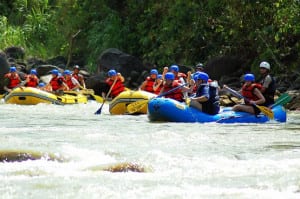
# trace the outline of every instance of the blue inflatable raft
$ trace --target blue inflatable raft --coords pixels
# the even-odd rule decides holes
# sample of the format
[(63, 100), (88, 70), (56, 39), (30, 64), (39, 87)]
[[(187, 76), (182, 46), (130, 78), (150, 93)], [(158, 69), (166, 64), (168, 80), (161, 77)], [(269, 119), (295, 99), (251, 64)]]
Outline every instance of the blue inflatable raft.
[[(179, 122), (184, 122), (189, 123), (195, 122), (204, 123), (208, 122), (227, 123), (264, 123), (272, 120), (262, 113), (256, 116), (248, 113), (242, 112), (236, 112), (232, 111), (230, 107), (223, 108), (218, 114), (214, 115), (210, 115), (202, 112), (192, 107), (190, 107), (185, 104), (172, 99), (166, 98), (154, 98), (149, 101), (148, 106), (148, 117), (150, 121), (156, 121)], [(286, 122), (286, 118), (287, 116), (286, 111), (283, 106), (279, 105), (272, 107), (274, 114), (274, 118), (272, 121), (282, 122)]]

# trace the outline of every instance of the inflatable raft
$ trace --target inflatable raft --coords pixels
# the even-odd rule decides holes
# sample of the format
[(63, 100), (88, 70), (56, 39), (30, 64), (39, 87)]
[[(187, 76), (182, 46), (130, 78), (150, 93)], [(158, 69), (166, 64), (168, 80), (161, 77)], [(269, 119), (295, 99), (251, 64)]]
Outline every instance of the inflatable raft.
[[(128, 91), (124, 91), (121, 93), (110, 102), (109, 107), (109, 111), (112, 115), (129, 114), (128, 109), (127, 111), (127, 106), (132, 103), (138, 101), (144, 100), (148, 100), (151, 98), (156, 96), (155, 94), (148, 92), (144, 91), (140, 91), (126, 90)], [(140, 109), (141, 110), (135, 112), (134, 114), (147, 114), (147, 105), (146, 105)]]
[(66, 94), (60, 95), (56, 95), (36, 88), (28, 87), (18, 87), (13, 90), (8, 94), (6, 95), (4, 99), (5, 103), (11, 104), (28, 105), (35, 105), (41, 103), (56, 104), (61, 105), (68, 104), (87, 103), (88, 100), (86, 96), (82, 94), (78, 93)]
[[(265, 115), (261, 114), (256, 116), (248, 113), (242, 112), (237, 112), (231, 111), (230, 107), (222, 109), (219, 114), (214, 115), (210, 115), (202, 112), (192, 107), (190, 107), (185, 104), (172, 99), (166, 98), (154, 98), (149, 101), (148, 106), (148, 117), (150, 121), (157, 121), (180, 122), (195, 122), (204, 123), (208, 122), (227, 123), (264, 123), (272, 120)], [(274, 121), (281, 122), (286, 122), (286, 112), (282, 105), (278, 105), (271, 108), (274, 113)]]

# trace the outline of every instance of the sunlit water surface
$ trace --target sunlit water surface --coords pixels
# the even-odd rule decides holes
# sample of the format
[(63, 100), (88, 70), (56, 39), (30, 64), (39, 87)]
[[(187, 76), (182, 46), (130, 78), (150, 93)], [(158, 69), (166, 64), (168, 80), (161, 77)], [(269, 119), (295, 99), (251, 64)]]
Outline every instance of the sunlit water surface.
[[(94, 101), (87, 104), (63, 106), (42, 104), (34, 106), (24, 106), (0, 104), (0, 150), (31, 151), (53, 154), (62, 157), (67, 161), (30, 160), (22, 162), (10, 162), (0, 163), (0, 198), (76, 198), (80, 199), (105, 198), (216, 198), (290, 198), (300, 198), (300, 113), (288, 113), (288, 122), (284, 124), (271, 123), (265, 124), (220, 124), (212, 123), (208, 124), (190, 123), (150, 123), (146, 115), (136, 116), (123, 115), (119, 116), (109, 115), (107, 103), (103, 109), (101, 115), (93, 115), (100, 105)], [(128, 162), (140, 165), (146, 169), (146, 173), (130, 172), (122, 172), (114, 173), (101, 170), (103, 166), (116, 164)]]

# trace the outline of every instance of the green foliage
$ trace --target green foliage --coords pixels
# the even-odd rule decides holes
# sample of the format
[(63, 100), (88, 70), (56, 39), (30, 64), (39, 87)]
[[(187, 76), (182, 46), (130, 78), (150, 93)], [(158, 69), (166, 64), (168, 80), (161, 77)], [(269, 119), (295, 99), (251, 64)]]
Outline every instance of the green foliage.
[(255, 72), (260, 61), (267, 60), (272, 64), (272, 71), (279, 72), (286, 69), (293, 70), (300, 64), (300, 1), (294, 0), (259, 1), (243, 0), (172, 0), (166, 1), (144, 0), (123, 0), (119, 1), (97, 0), (68, 0), (64, 1), (48, 0), (15, 0), (0, 2), (0, 8), (4, 12), (0, 17), (0, 48), (2, 49), (12, 45), (24, 47), (28, 55), (44, 58), (49, 58), (60, 55), (67, 57), (73, 57), (70, 55), (79, 55), (85, 60), (91, 71), (95, 71), (97, 58), (106, 48), (117, 48), (125, 52), (142, 58), (145, 62), (157, 64), (161, 67), (175, 63), (186, 65), (193, 65), (198, 62), (204, 62), (216, 56), (231, 55), (240, 56)]

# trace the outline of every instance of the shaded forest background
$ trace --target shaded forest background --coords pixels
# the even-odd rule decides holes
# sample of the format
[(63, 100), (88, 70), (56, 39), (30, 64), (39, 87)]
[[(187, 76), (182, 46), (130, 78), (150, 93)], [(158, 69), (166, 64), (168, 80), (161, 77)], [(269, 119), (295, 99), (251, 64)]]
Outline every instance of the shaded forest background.
[(244, 61), (251, 71), (258, 71), (259, 62), (266, 60), (270, 61), (273, 73), (291, 72), (299, 69), (300, 61), (300, 0), (205, 0), (201, 1), (185, 0), (168, 0), (164, 1), (152, 0), (15, 0), (1, 0), (0, 5), (0, 50), (13, 46), (19, 46), (24, 48), (27, 56), (45, 59), (62, 56), (68, 59), (68, 64), (74, 59), (79, 60), (91, 72), (96, 72), (96, 64), (98, 56), (107, 48), (117, 48), (124, 52), (138, 57), (145, 63), (155, 64), (161, 67), (175, 63), (182, 65), (192, 66), (199, 62), (207, 63), (211, 58), (223, 56), (237, 56)]

